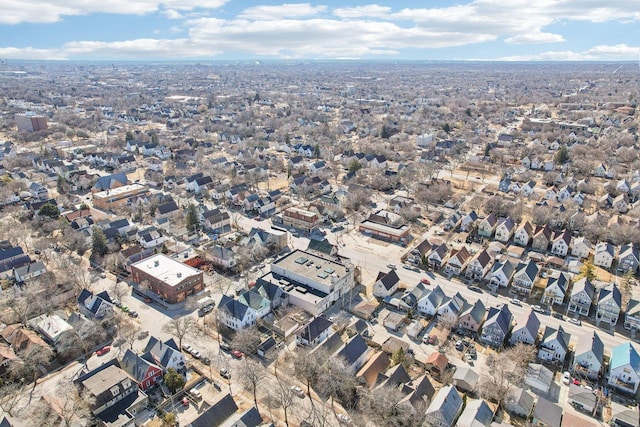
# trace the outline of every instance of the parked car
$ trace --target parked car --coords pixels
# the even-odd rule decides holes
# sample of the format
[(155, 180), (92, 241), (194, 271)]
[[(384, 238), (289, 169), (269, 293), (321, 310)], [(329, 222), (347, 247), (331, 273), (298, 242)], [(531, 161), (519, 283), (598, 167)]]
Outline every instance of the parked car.
[(551, 315), (555, 318), (562, 320), (564, 319), (564, 317), (561, 313), (555, 312)]
[(209, 366), (211, 362), (210, 358), (205, 356), (200, 359), (203, 364), (207, 366)]
[(568, 322), (579, 326), (581, 325), (581, 320), (576, 318), (570, 318), (569, 317)]
[(232, 357), (236, 359), (241, 359), (245, 356), (244, 355), (241, 351), (237, 350), (232, 350), (231, 353)]
[(569, 372), (567, 371), (565, 371), (562, 375), (562, 383), (566, 385), (569, 385), (571, 381), (571, 377)]
[(193, 350), (193, 348), (192, 346), (188, 344), (184, 344), (182, 347), (182, 350), (190, 354)]
[(428, 278), (423, 278), (422, 277), (421, 282), (426, 285), (430, 285), (431, 284)]
[(437, 337), (434, 335), (425, 335), (423, 338), (423, 343), (431, 345), (435, 345), (437, 342)]
[(181, 401), (181, 402), (183, 406), (188, 407), (189, 405), (189, 401), (187, 397), (184, 397)]
[(130, 309), (126, 306), (122, 305), (120, 308), (123, 312), (127, 313), (129, 310)]
[(100, 349), (96, 351), (96, 355), (99, 356), (101, 356), (108, 353), (111, 349), (111, 347), (109, 346), (105, 346)]
[(220, 344), (220, 348), (222, 351), (229, 352), (231, 351), (231, 349), (230, 345), (223, 341), (221, 341)]
[(477, 353), (475, 347), (476, 346), (470, 346), (468, 350), (468, 354), (474, 359), (478, 358), (477, 357)]
[(135, 311), (130, 311), (129, 310), (128, 315), (133, 318), (137, 318), (138, 317), (138, 313)]
[(297, 396), (301, 398), (305, 398), (305, 394), (303, 390), (298, 386), (292, 386), (291, 389), (292, 392)]
[(483, 292), (482, 289), (477, 286), (469, 286), (469, 288), (470, 290), (478, 293), (482, 293)]
[(532, 310), (538, 313), (543, 313), (546, 311), (539, 305), (534, 305), (530, 307), (532, 308)]
[(194, 358), (199, 359), (202, 357), (201, 353), (197, 350), (192, 350), (191, 354)]
[(387, 268), (395, 270), (397, 268), (395, 264), (387, 264)]
[(149, 331), (146, 330), (144, 331), (139, 332), (137, 337), (141, 340), (142, 339), (147, 338), (149, 335)]
[(457, 340), (455, 344), (455, 349), (459, 351), (461, 351), (465, 348), (464, 347), (462, 340)]
[(519, 306), (521, 306), (521, 301), (516, 298), (512, 298), (509, 302), (514, 305)]
[(344, 414), (339, 414), (338, 413), (337, 418), (341, 424), (349, 425), (352, 421), (350, 417)]
[(227, 380), (231, 379), (231, 376), (229, 372), (225, 369), (221, 369), (219, 372), (222, 378), (229, 379)]
[(103, 273), (100, 273), (100, 278), (105, 279), (107, 276), (105, 272), (101, 272)]

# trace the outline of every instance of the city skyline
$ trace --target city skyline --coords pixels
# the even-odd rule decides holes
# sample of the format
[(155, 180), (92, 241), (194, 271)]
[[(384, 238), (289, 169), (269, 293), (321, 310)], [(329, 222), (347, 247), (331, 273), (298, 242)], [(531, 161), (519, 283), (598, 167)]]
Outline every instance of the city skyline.
[(640, 20), (640, 2), (592, 0), (588, 2), (577, 0), (547, 1), (514, 1), (480, 0), (457, 2), (439, 0), (423, 7), (408, 1), (390, 2), (386, 1), (370, 2), (353, 0), (348, 3), (333, 1), (290, 3), (213, 0), (205, 3), (193, 0), (141, 0), (133, 2), (118, 0), (109, 2), (65, 0), (39, 0), (26, 3), (13, 0), (0, 0), (4, 12), (0, 19), (0, 58), (39, 60), (163, 60), (318, 59), (540, 61), (626, 61), (639, 59), (640, 47), (630, 35), (635, 34)]

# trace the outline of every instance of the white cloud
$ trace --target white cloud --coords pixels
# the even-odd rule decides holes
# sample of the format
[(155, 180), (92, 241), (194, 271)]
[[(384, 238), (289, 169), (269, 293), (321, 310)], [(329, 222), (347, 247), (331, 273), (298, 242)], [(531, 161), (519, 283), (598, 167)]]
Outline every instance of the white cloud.
[(293, 4), (284, 4), (276, 6), (269, 6), (267, 5), (251, 7), (246, 9), (237, 16), (241, 19), (258, 20), (272, 20), (288, 18), (298, 18), (314, 16), (325, 11), (328, 8), (324, 5), (314, 6), (308, 3), (297, 3)]
[(355, 18), (372, 17), (382, 18), (388, 16), (391, 11), (391, 7), (382, 6), (375, 4), (369, 5), (344, 8), (338, 8), (333, 10), (333, 14), (338, 17), (343, 18), (351, 19)]
[(0, 0), (0, 24), (16, 24), (24, 22), (39, 23), (51, 23), (59, 21), (65, 16), (87, 15), (94, 13), (106, 13), (126, 15), (142, 15), (156, 12), (163, 9), (172, 10), (174, 15), (180, 10), (192, 10), (196, 8), (216, 9), (224, 5), (229, 0), (209, 0), (205, 1), (197, 0)]
[(549, 43), (553, 43), (562, 42), (566, 40), (562, 35), (550, 33), (539, 33), (526, 34), (522, 34), (507, 38), (505, 41), (506, 43), (519, 44), (530, 44)]
[(507, 57), (496, 58), (496, 60), (509, 61), (593, 61), (616, 60), (635, 60), (640, 50), (640, 46), (629, 46), (624, 43), (619, 45), (599, 45), (582, 52), (566, 51), (549, 51), (536, 54), (511, 56)]

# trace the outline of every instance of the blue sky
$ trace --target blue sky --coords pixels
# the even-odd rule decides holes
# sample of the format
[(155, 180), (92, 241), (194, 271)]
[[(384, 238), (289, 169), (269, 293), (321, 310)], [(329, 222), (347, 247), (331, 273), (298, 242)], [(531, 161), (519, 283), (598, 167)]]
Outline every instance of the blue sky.
[(325, 59), (452, 60), (604, 60), (608, 61), (637, 60), (640, 56), (640, 0), (482, 0), (386, 1), (339, 0), (298, 3), (257, 0), (0, 0), (0, 58), (17, 59), (122, 60)]

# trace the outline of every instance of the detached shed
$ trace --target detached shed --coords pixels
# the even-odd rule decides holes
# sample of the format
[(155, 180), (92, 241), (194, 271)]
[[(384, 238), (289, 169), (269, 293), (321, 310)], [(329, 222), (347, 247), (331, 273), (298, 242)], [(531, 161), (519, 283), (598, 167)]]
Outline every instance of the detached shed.
[(440, 377), (441, 374), (444, 373), (448, 365), (448, 358), (443, 354), (439, 352), (433, 352), (427, 359), (425, 363), (425, 368), (429, 371), (432, 376), (436, 377)]

